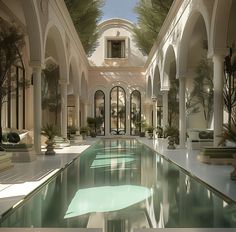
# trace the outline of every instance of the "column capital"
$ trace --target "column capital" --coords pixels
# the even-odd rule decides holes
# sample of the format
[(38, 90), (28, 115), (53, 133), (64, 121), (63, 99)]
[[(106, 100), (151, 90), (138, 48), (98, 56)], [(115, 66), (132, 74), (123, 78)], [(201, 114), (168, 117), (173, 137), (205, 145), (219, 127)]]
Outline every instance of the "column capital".
[(212, 58), (213, 62), (224, 62), (225, 56), (227, 55), (218, 54), (214, 54)]
[(163, 95), (169, 92), (169, 89), (161, 89), (161, 94)]
[(225, 47), (226, 48), (220, 48), (212, 50), (214, 49), (210, 49), (210, 50), (207, 55), (208, 58), (214, 58), (214, 56), (219, 57), (217, 56), (221, 57), (225, 57), (229, 52), (229, 49)]
[(45, 68), (45, 64), (44, 64), (39, 61), (30, 61), (29, 63), (30, 67), (36, 70), (41, 70)]
[(62, 85), (68, 85), (68, 83), (66, 79), (59, 79), (59, 84)]
[(170, 87), (169, 85), (164, 85), (166, 86), (161, 86), (161, 89), (159, 90), (164, 91), (169, 91)]

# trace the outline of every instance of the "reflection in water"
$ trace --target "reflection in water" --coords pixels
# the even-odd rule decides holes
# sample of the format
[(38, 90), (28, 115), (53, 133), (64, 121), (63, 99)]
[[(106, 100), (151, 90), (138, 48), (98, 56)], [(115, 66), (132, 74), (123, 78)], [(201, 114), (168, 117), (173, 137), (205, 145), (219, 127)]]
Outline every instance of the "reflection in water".
[(230, 201), (225, 201), (213, 192), (171, 163), (167, 161), (146, 146), (139, 143), (135, 140), (114, 140), (103, 140), (83, 153), (80, 157), (48, 184), (43, 187), (33, 197), (28, 199), (25, 203), (2, 219), (1, 225), (5, 227), (78, 227), (86, 228), (95, 227), (103, 227), (105, 232), (129, 232), (136, 228), (185, 227), (236, 227), (236, 204)]
[(96, 212), (108, 212), (123, 209), (140, 202), (150, 197), (152, 192), (147, 188), (139, 186), (127, 185), (122, 185), (120, 186), (110, 186), (96, 187), (85, 189), (81, 189), (77, 191), (70, 204), (64, 218), (68, 218), (78, 216), (89, 213)]

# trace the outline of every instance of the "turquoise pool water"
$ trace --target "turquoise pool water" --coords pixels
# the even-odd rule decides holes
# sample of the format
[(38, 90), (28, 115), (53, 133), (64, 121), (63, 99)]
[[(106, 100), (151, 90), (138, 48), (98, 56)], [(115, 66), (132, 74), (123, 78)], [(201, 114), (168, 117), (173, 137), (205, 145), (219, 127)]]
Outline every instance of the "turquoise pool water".
[(128, 232), (136, 228), (190, 227), (236, 227), (236, 204), (225, 198), (194, 178), (172, 163), (168, 161), (146, 146), (133, 139), (103, 139), (84, 152), (61, 172), (44, 185), (36, 192), (30, 196), (21, 204), (7, 213), (1, 220), (1, 227), (70, 227), (87, 228), (91, 227), (104, 228), (104, 232)]

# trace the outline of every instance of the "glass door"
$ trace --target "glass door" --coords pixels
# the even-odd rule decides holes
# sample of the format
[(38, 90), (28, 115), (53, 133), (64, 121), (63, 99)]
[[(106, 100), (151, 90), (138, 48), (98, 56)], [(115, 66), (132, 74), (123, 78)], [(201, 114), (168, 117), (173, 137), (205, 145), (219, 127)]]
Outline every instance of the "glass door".
[(103, 91), (99, 90), (98, 89), (95, 93), (94, 98), (94, 103), (95, 125), (95, 130), (97, 135), (105, 135), (105, 100), (105, 95)]
[(112, 89), (110, 93), (110, 133), (114, 135), (124, 135), (126, 132), (126, 97), (124, 89), (121, 87), (117, 86), (113, 88)]
[(137, 90), (135, 90), (131, 93), (130, 98), (131, 105), (130, 110), (130, 119), (131, 135), (136, 135), (136, 136), (140, 135), (141, 129), (141, 93)]

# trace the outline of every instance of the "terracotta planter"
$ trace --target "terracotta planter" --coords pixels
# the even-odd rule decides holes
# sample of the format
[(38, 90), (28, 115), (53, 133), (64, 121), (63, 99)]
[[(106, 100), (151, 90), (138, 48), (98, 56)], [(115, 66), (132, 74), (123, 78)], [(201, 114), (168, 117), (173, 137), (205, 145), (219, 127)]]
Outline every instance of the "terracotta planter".
[(48, 150), (45, 151), (45, 155), (55, 155), (54, 146), (55, 142), (52, 140), (47, 140), (45, 143), (47, 144), (46, 149)]
[(167, 148), (170, 149), (176, 149), (175, 144), (174, 146), (175, 142), (175, 137), (171, 136), (169, 136), (168, 139), (168, 144)]
[(151, 139), (153, 138), (153, 133), (148, 132), (148, 138)]

